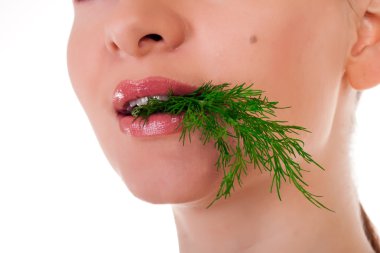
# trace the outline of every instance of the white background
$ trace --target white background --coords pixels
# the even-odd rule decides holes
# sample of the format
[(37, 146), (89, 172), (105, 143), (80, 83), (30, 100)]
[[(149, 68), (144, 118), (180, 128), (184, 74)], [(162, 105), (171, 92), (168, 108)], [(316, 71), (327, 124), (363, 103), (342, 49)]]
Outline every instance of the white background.
[[(71, 88), (66, 66), (66, 47), (73, 16), (71, 1), (49, 1), (45, 0), (33, 1), (2, 1), (0, 3), (0, 252), (8, 253), (35, 252), (43, 253), (124, 252), (178, 252), (178, 244), (170, 206), (158, 206), (145, 203), (134, 198), (121, 180), (109, 165), (100, 149), (86, 117)], [(357, 132), (354, 139), (353, 152), (356, 169), (354, 172), (362, 202), (376, 226), (380, 228), (379, 180), (380, 174), (379, 149), (380, 137), (380, 86), (364, 93), (357, 112)]]

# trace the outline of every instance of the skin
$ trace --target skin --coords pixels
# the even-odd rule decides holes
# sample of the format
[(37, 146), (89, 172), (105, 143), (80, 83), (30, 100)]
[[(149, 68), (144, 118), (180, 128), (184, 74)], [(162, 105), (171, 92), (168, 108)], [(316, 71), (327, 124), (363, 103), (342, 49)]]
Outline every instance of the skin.
[[(111, 164), (135, 196), (151, 203), (171, 203), (176, 223), (181, 253), (286, 252), (303, 252), (372, 252), (361, 225), (357, 192), (352, 178), (349, 145), (352, 118), (356, 107), (356, 91), (372, 88), (380, 81), (380, 0), (360, 0), (349, 2), (341, 0), (258, 0), (224, 1), (206, 0), (200, 1), (170, 0), (88, 0), (74, 3), (75, 17), (68, 46), (68, 69), (74, 89), (87, 114), (102, 147)], [(283, 201), (279, 201), (276, 195), (268, 193), (272, 177), (250, 167), (248, 176), (243, 178), (244, 187), (237, 187), (230, 198), (218, 201), (211, 209), (204, 209), (215, 196), (221, 177), (214, 165), (218, 155), (211, 142), (204, 146), (197, 138), (183, 146), (178, 142), (179, 133), (164, 136), (137, 138), (121, 133), (112, 103), (112, 94), (117, 84), (123, 79), (138, 79), (158, 75), (199, 86), (204, 82), (212, 80), (214, 84), (223, 82), (242, 83), (255, 83), (255, 88), (265, 90), (269, 99), (292, 108), (277, 111), (278, 118), (308, 128), (313, 134), (303, 133), (299, 136), (305, 143), (305, 148), (326, 171), (301, 162), (302, 167), (312, 172), (303, 175), (310, 191), (324, 197), (320, 200), (336, 213), (319, 209), (309, 203), (292, 185), (284, 184), (281, 189)], [(158, 34), (164, 39), (158, 42), (144, 36), (153, 33)]]

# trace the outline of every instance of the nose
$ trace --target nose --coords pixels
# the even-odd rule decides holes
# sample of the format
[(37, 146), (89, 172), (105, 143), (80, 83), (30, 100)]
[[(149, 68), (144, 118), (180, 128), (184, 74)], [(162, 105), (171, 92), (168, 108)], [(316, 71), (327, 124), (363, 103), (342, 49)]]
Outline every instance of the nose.
[(105, 42), (107, 50), (121, 57), (128, 55), (135, 57), (141, 57), (151, 53), (170, 52), (177, 48), (185, 41), (187, 34), (188, 26), (184, 18), (172, 9), (162, 4), (158, 0), (148, 1), (140, 0), (138, 1), (119, 1), (110, 15), (105, 27)]

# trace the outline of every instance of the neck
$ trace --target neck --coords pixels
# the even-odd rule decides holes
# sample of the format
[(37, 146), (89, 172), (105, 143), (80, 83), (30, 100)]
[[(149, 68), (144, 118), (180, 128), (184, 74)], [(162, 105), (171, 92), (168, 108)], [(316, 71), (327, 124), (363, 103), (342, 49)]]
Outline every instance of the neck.
[(283, 184), (281, 189), (282, 201), (279, 200), (275, 192), (269, 193), (271, 179), (268, 173), (261, 173), (251, 168), (242, 188), (237, 187), (229, 199), (217, 201), (212, 207), (206, 208), (213, 196), (187, 205), (173, 205), (173, 211), (176, 223), (181, 253), (270, 253), (274, 252), (291, 253), (318, 253), (322, 252), (327, 253), (373, 252), (365, 236), (362, 226), (360, 215), (359, 202), (351, 176), (350, 160), (347, 150), (342, 150), (341, 146), (348, 147), (347, 141), (339, 128), (339, 118), (334, 126), (328, 142), (319, 157), (314, 157), (327, 170), (323, 171), (307, 164), (301, 165), (312, 172), (304, 174), (305, 181), (309, 183), (311, 192), (324, 197), (319, 200), (335, 212), (317, 208), (309, 202), (305, 198), (294, 186), (287, 183)]

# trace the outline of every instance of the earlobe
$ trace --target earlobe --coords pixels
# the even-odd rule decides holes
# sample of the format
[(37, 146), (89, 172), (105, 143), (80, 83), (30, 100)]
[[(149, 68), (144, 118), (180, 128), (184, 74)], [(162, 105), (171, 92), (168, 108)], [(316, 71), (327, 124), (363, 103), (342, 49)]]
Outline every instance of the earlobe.
[(365, 90), (380, 84), (380, 0), (372, 0), (366, 12), (362, 18), (360, 26), (358, 30), (358, 37), (356, 42), (353, 46), (351, 52), (346, 68), (346, 72), (351, 85), (355, 90)]

